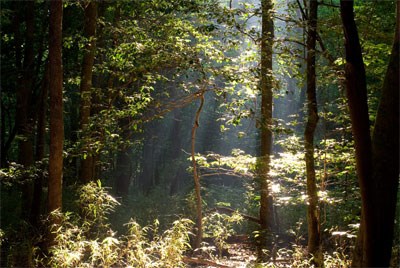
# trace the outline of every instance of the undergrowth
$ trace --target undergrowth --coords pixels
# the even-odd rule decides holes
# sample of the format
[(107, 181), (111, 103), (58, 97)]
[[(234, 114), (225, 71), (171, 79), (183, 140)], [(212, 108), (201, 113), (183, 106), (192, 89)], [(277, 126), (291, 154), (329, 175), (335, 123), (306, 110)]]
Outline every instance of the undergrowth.
[(190, 248), (189, 237), (192, 222), (186, 218), (175, 221), (169, 229), (160, 233), (158, 220), (151, 226), (142, 227), (132, 218), (126, 225), (126, 234), (119, 235), (109, 226), (107, 215), (118, 205), (117, 201), (102, 188), (100, 183), (90, 183), (81, 188), (79, 202), (80, 212), (76, 214), (68, 212), (64, 213), (56, 212), (61, 222), (50, 229), (56, 234), (56, 244), (50, 248), (50, 256), (49, 261), (36, 257), (36, 266), (48, 266), (60, 268), (75, 267), (169, 267), (183, 267), (183, 253)]

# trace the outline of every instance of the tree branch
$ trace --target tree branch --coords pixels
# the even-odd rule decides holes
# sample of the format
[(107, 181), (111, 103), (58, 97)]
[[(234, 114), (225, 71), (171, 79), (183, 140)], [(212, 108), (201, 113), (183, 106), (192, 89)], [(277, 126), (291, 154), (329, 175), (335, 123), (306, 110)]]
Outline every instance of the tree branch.
[(261, 222), (259, 218), (249, 215), (242, 213), (239, 212), (230, 208), (226, 207), (216, 207), (208, 211), (209, 213), (213, 212), (217, 212), (226, 214), (231, 215), (236, 212), (237, 213), (247, 220), (260, 224), (261, 224)]

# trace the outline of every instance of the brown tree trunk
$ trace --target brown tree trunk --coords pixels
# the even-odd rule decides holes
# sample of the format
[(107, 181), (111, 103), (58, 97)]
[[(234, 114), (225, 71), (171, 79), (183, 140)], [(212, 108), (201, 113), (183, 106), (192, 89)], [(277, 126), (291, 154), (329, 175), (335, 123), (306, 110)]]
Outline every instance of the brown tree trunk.
[(192, 128), (191, 137), (191, 156), (193, 168), (193, 175), (195, 187), (196, 205), (196, 234), (193, 248), (195, 249), (199, 248), (203, 238), (203, 226), (202, 222), (203, 218), (202, 213), (202, 203), (201, 190), (200, 177), (197, 170), (197, 164), (195, 158), (195, 145), (196, 131), (199, 126), (199, 120), (200, 116), (204, 103), (204, 93), (201, 93), (200, 98), (201, 102), (195, 116), (195, 121)]
[(398, 111), (399, 82), (398, 29), (397, 25), (394, 45), (384, 84), (376, 121), (373, 140), (371, 141), (369, 125), (365, 71), (353, 11), (353, 1), (347, 1), (341, 0), (341, 12), (346, 42), (345, 46), (346, 52), (346, 86), (356, 152), (356, 166), (361, 192), (362, 204), (361, 225), (352, 263), (352, 267), (385, 267), (389, 265), (393, 236), (394, 214), (396, 202), (399, 172), (398, 139), (399, 116)]
[[(38, 104), (38, 116), (36, 140), (36, 161), (41, 161), (45, 156), (45, 147), (46, 125), (47, 101), (48, 96), (49, 78), (49, 68), (47, 63), (46, 65), (45, 74), (43, 78), (41, 89), (41, 94), (40, 101)], [(31, 222), (35, 224), (38, 223), (40, 213), (41, 209), (42, 198), (43, 176), (38, 176), (34, 182), (34, 186), (32, 206), (31, 217)]]
[(63, 113), (63, 97), (62, 93), (63, 87), (62, 47), (62, 28), (63, 6), (62, 0), (54, 0), (50, 2), (49, 56), (49, 73), (51, 78), (49, 82), (50, 94), (50, 146), (49, 167), (48, 190), (48, 212), (50, 213), (56, 210), (62, 210), (62, 186), (63, 164), (63, 144), (64, 136)]
[[(274, 34), (274, 28), (272, 16), (272, 11), (273, 5), (271, 0), (262, 0), (262, 28), (261, 51), (261, 125), (260, 156), (258, 162), (258, 181), (260, 189), (260, 208), (259, 212), (260, 218), (261, 236), (260, 247), (263, 248), (272, 249), (273, 242), (272, 239), (272, 232), (274, 229), (274, 223), (273, 200), (270, 191), (270, 187), (271, 179), (269, 174), (270, 170), (270, 157), (272, 150), (272, 132), (271, 128), (272, 124), (272, 108), (273, 104), (272, 97), (272, 84), (273, 80), (272, 75), (272, 50)], [(263, 259), (264, 259), (264, 256), (258, 256)]]
[[(89, 120), (91, 108), (91, 100), (92, 78), (93, 71), (92, 70), (94, 62), (96, 41), (95, 39), (96, 35), (97, 9), (97, 3), (94, 1), (90, 1), (85, 8), (85, 14), (84, 35), (86, 39), (86, 43), (82, 66), (82, 71), (80, 89), (81, 93), (80, 116), (80, 125), (83, 138), (89, 136), (88, 129)], [(95, 162), (88, 144), (87, 143), (86, 148), (85, 156), (81, 159), (80, 178), (83, 183), (86, 183), (94, 179), (95, 175)]]
[(314, 256), (314, 265), (320, 268), (323, 264), (321, 247), (320, 242), (320, 230), (318, 212), (318, 199), (316, 181), (314, 154), (314, 136), (319, 117), (318, 116), (316, 90), (316, 58), (315, 54), (316, 48), (317, 15), (318, 5), (317, 0), (310, 0), (308, 6), (309, 8), (307, 24), (307, 110), (308, 114), (304, 136), (305, 140), (305, 155), (307, 184), (308, 206), (307, 212), (308, 228), (308, 253)]
[[(24, 60), (23, 62), (21, 78), (19, 82), (20, 87), (17, 92), (17, 100), (16, 121), (18, 134), (22, 137), (19, 142), (19, 151), (18, 160), (25, 168), (29, 168), (34, 163), (33, 140), (32, 134), (34, 125), (31, 110), (32, 91), (34, 56), (34, 1), (29, 1), (24, 3), (25, 7), (25, 20), (26, 26), (24, 50)], [(29, 221), (30, 215), (30, 211), (32, 203), (33, 186), (28, 177), (22, 187), (22, 218)]]
[[(399, 113), (399, 46), (399, 22), (400, 18), (399, 1), (397, 3), (397, 19), (395, 37), (391, 55), (383, 85), (380, 102), (377, 113), (372, 140), (372, 165), (371, 184), (366, 185), (371, 189), (368, 189), (368, 200), (373, 200), (373, 204), (368, 212), (373, 221), (368, 222), (363, 213), (363, 215), (352, 264), (353, 267), (389, 267), (392, 249), (395, 211), (397, 199), (397, 195), (399, 180)], [(371, 226), (368, 232), (366, 230), (367, 226)], [(363, 207), (363, 211), (367, 210)]]
[(400, 60), (399, 55), (399, 48), (400, 1), (397, 1), (397, 20), (395, 38), (382, 90), (382, 93), (377, 113), (372, 139), (373, 161), (373, 167), (374, 171), (372, 176), (376, 193), (374, 200), (380, 205), (377, 205), (374, 217), (378, 222), (374, 238), (374, 254), (372, 258), (372, 266), (388, 267), (390, 263), (392, 249), (394, 225), (397, 196), (399, 181), (399, 79), (400, 75), (399, 64)]
[[(343, 24), (345, 39), (346, 65), (345, 67), (346, 83), (346, 90), (352, 125), (352, 131), (355, 144), (356, 164), (357, 174), (361, 192), (362, 210), (362, 218), (361, 223), (363, 232), (362, 239), (362, 251), (354, 256), (361, 255), (359, 263), (360, 267), (364, 267), (371, 263), (369, 259), (373, 254), (372, 240), (373, 224), (373, 200), (370, 199), (372, 186), (372, 151), (368, 111), (367, 100), (367, 94), (365, 68), (364, 66), (357, 28), (354, 20), (353, 7), (353, 1), (346, 1), (342, 0), (340, 4), (341, 6), (341, 16)], [(354, 260), (353, 265), (358, 266)]]

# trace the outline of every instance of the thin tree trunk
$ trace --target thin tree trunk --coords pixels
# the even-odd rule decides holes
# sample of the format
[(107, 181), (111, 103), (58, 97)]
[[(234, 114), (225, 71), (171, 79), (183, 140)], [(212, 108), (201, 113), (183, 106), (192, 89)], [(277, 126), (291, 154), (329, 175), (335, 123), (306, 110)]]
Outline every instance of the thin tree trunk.
[[(96, 35), (97, 9), (97, 3), (94, 1), (90, 1), (85, 8), (85, 14), (84, 35), (87, 40), (82, 66), (82, 75), (80, 87), (81, 95), (80, 118), (80, 125), (82, 132), (83, 138), (89, 136), (88, 127), (91, 108), (91, 97), (93, 66), (94, 62), (96, 41), (95, 39)], [(95, 161), (89, 148), (81, 161), (80, 174), (80, 178), (83, 183), (86, 183), (94, 179), (95, 175)]]
[(203, 238), (202, 213), (202, 204), (201, 189), (200, 178), (197, 170), (197, 166), (195, 158), (195, 145), (196, 131), (199, 126), (199, 120), (200, 116), (204, 103), (204, 93), (201, 93), (200, 98), (200, 105), (196, 113), (195, 117), (195, 121), (192, 128), (191, 135), (191, 156), (193, 168), (193, 175), (195, 187), (196, 205), (196, 235), (194, 243), (194, 249), (199, 248)]
[[(271, 179), (269, 174), (270, 170), (270, 157), (272, 150), (272, 132), (271, 128), (272, 124), (272, 108), (273, 104), (272, 85), (272, 56), (273, 52), (272, 50), (274, 34), (274, 28), (272, 16), (272, 11), (273, 5), (271, 0), (262, 0), (261, 4), (262, 8), (262, 28), (261, 51), (261, 125), (260, 156), (258, 162), (258, 181), (260, 189), (260, 211), (259, 209), (261, 233), (260, 249), (267, 249), (271, 250), (273, 244), (272, 233), (274, 229), (274, 223), (273, 200), (270, 191), (270, 187)], [(264, 260), (266, 256), (258, 256)]]
[(321, 267), (323, 265), (322, 254), (320, 246), (320, 230), (318, 212), (318, 197), (317, 193), (314, 154), (314, 136), (319, 117), (318, 116), (316, 90), (316, 55), (315, 57), (316, 45), (317, 17), (318, 4), (316, 0), (310, 0), (308, 5), (309, 9), (309, 17), (307, 21), (307, 108), (308, 116), (304, 135), (305, 141), (305, 155), (307, 184), (308, 206), (307, 212), (308, 228), (308, 253), (314, 256), (314, 263), (317, 267)]
[(50, 93), (50, 148), (49, 167), (48, 190), (48, 212), (51, 213), (62, 208), (62, 197), (63, 153), (64, 128), (63, 121), (63, 97), (62, 93), (63, 85), (62, 48), (62, 28), (63, 6), (62, 0), (54, 0), (50, 2), (49, 56), (49, 70), (51, 79), (49, 83)]

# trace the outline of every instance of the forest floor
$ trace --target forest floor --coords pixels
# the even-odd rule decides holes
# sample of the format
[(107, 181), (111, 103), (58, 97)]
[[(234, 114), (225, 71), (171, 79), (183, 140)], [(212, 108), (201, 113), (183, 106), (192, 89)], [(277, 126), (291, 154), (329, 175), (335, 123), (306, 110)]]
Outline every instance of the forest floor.
[(242, 268), (249, 267), (248, 264), (256, 262), (256, 253), (250, 245), (246, 243), (232, 243), (228, 245), (228, 249), (224, 251), (221, 257), (210, 257), (205, 254), (199, 256), (193, 257), (188, 257), (184, 259), (187, 264), (189, 264), (189, 267), (208, 268), (214, 267), (227, 268)]
[[(185, 258), (185, 262), (190, 266), (188, 267), (207, 268), (217, 267), (220, 268), (239, 268), (254, 267), (256, 266), (257, 254), (256, 250), (252, 244), (248, 241), (243, 241), (239, 242), (235, 241), (227, 244), (227, 250), (224, 250), (221, 257), (211, 257), (206, 254), (202, 254), (199, 256), (193, 257), (189, 257)], [(289, 261), (281, 260), (277, 260), (279, 263), (278, 267), (290, 267)]]

